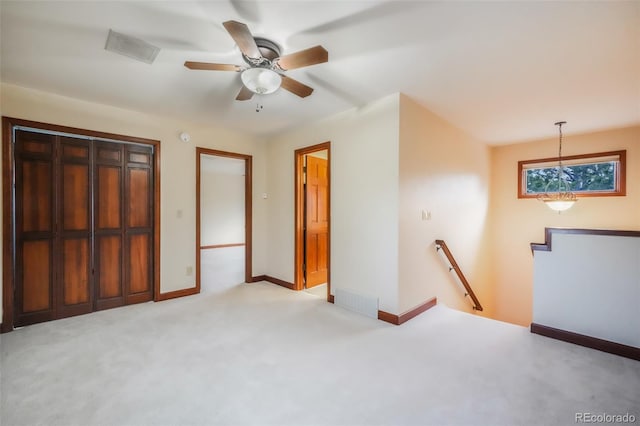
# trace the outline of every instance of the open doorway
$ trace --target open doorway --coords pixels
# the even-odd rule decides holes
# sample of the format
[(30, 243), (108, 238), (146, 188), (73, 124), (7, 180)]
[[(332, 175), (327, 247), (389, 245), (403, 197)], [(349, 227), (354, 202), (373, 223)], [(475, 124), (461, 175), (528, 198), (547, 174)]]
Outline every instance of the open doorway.
[(325, 293), (328, 301), (333, 302), (330, 287), (330, 141), (320, 144), (300, 149), (295, 151), (295, 274), (294, 289), (299, 290), (306, 290), (314, 294)]
[(252, 273), (251, 262), (252, 256), (251, 181), (252, 156), (202, 148), (197, 148), (196, 163), (196, 286), (199, 291), (209, 292), (223, 290), (244, 282), (251, 282)]

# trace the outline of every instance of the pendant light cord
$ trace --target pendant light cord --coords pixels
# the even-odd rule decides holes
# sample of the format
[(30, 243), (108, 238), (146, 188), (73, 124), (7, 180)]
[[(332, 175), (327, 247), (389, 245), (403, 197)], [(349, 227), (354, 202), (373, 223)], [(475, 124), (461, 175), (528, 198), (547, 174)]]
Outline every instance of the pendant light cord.
[[(566, 123), (565, 121), (560, 121), (562, 122), (556, 122), (555, 124), (559, 126), (559, 149), (558, 160), (559, 164), (558, 173), (558, 190), (561, 191), (561, 182), (564, 180), (563, 175), (562, 152), (562, 125)], [(568, 189), (565, 184), (565, 189), (568, 190)]]
[(562, 122), (560, 122), (559, 125), (559, 163), (561, 170), (562, 168), (562, 136), (563, 138), (562, 129)]

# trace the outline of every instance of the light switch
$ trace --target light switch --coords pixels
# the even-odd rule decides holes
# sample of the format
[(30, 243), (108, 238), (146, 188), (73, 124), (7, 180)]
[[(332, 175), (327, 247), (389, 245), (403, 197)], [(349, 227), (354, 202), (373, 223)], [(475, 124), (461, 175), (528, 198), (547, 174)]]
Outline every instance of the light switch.
[(422, 220), (424, 221), (431, 220), (431, 211), (423, 210), (422, 211)]

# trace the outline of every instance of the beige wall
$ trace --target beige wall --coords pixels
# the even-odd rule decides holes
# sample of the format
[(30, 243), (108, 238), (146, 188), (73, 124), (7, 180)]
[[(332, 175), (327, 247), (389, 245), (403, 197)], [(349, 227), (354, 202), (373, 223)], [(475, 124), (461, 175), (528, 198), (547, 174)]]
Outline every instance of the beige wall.
[[(434, 251), (433, 240), (440, 238), (446, 240), (486, 309), (485, 313), (497, 319), (528, 326), (532, 311), (532, 258), (528, 243), (543, 241), (545, 227), (552, 226), (640, 230), (640, 126), (582, 135), (566, 135), (563, 146), (565, 155), (627, 149), (627, 197), (582, 198), (573, 209), (558, 215), (536, 200), (517, 198), (517, 161), (554, 156), (557, 149), (557, 138), (526, 143), (488, 148), (403, 95), (395, 94), (361, 107), (280, 134), (267, 142), (218, 128), (86, 102), (2, 83), (0, 89), (2, 114), (12, 117), (161, 140), (161, 289), (166, 292), (194, 286), (194, 277), (186, 275), (186, 268), (195, 265), (195, 146), (254, 155), (253, 208), (253, 272), (293, 282), (294, 268), (294, 150), (331, 140), (331, 223), (332, 287), (379, 298), (381, 310), (398, 314), (434, 296), (449, 306), (469, 311), (469, 304), (462, 297), (455, 278), (447, 270), (446, 262)], [(192, 136), (190, 144), (179, 141), (178, 134), (187, 130)], [(431, 220), (422, 221), (421, 210), (431, 211)]]
[(398, 153), (399, 95), (395, 94), (372, 103), (284, 133), (273, 138), (268, 142), (269, 245), (267, 274), (290, 282), (294, 281), (294, 150), (330, 140), (331, 206), (331, 280), (332, 292), (339, 288), (357, 294), (379, 298), (380, 309), (395, 313), (398, 306), (397, 268), (398, 256)]
[[(195, 147), (199, 146), (253, 155), (254, 218), (253, 223), (253, 271), (255, 275), (264, 274), (266, 269), (265, 259), (266, 247), (265, 223), (266, 205), (260, 194), (266, 191), (265, 144), (256, 138), (205, 125), (182, 121), (84, 101), (24, 88), (3, 83), (0, 87), (0, 94), (3, 115), (12, 117), (87, 129), (160, 140), (161, 146), (161, 291), (166, 292), (195, 286), (194, 276), (186, 275), (186, 268), (195, 266)], [(183, 143), (178, 136), (182, 130), (191, 134), (191, 143)]]
[[(379, 298), (379, 310), (399, 314), (436, 295), (442, 303), (471, 312), (471, 304), (465, 299), (456, 278), (449, 273), (445, 262), (435, 250), (434, 240), (439, 237), (447, 240), (488, 312), (493, 299), (488, 279), (488, 250), (483, 249), (487, 243), (485, 232), (489, 199), (489, 148), (402, 95), (393, 95), (368, 105), (280, 135), (269, 141), (269, 245), (279, 249), (268, 251), (268, 275), (289, 281), (294, 279), (294, 196), (294, 149), (331, 140), (331, 280), (333, 293), (338, 288), (357, 294)], [(432, 221), (422, 221), (421, 209), (432, 211)]]
[[(457, 277), (448, 271), (448, 262), (435, 250), (434, 239), (445, 240), (484, 308), (484, 315), (490, 312), (492, 299), (488, 271), (488, 257), (486, 229), (489, 198), (489, 150), (486, 145), (476, 140), (405, 96), (401, 96), (400, 109), (400, 140), (399, 267), (400, 312), (405, 311), (436, 295), (439, 302), (461, 310), (471, 311), (471, 302), (465, 298)], [(422, 220), (422, 210), (431, 212), (431, 220)]]
[[(567, 227), (640, 230), (640, 126), (580, 135), (565, 135), (563, 142), (563, 155), (582, 154), (627, 149), (627, 197), (599, 197), (581, 198), (573, 208), (561, 214), (555, 213), (535, 199), (517, 199), (517, 161), (553, 157), (557, 152), (557, 138), (504, 146), (499, 146), (491, 148), (491, 196), (490, 211), (493, 253), (492, 276), (495, 311), (494, 318), (501, 320), (528, 326), (532, 317), (532, 300), (533, 260), (529, 245), (532, 242), (544, 242), (544, 227)], [(569, 130), (570, 123), (564, 129)]]

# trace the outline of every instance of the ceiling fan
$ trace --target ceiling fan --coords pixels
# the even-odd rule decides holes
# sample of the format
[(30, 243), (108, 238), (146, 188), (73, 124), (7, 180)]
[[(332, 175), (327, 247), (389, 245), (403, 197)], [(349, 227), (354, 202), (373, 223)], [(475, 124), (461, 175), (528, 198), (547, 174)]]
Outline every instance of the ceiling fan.
[(281, 56), (280, 46), (268, 39), (253, 36), (245, 24), (233, 20), (222, 23), (226, 30), (237, 44), (248, 67), (231, 64), (225, 64), (185, 61), (185, 67), (195, 70), (207, 70), (240, 72), (243, 86), (235, 100), (243, 101), (251, 99), (254, 94), (269, 94), (274, 92), (280, 87), (302, 98), (309, 96), (314, 89), (284, 74), (285, 71), (326, 62), (328, 61), (328, 52), (320, 45), (293, 53)]

